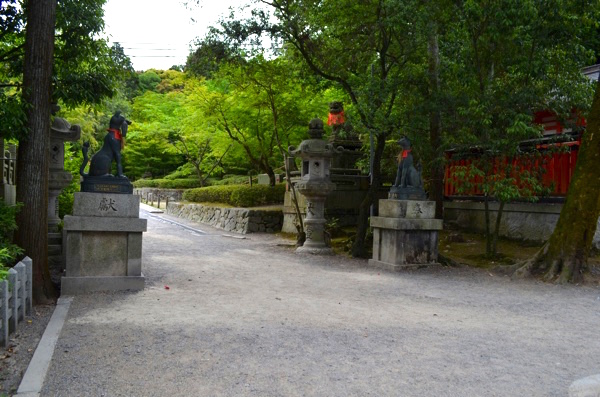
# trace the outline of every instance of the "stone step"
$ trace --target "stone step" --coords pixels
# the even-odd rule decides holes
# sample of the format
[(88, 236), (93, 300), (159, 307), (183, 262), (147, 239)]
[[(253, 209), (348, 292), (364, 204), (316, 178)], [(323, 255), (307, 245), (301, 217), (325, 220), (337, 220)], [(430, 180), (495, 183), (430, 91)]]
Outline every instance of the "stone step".
[(48, 249), (48, 256), (60, 256), (62, 253), (62, 245), (59, 245), (49, 244)]
[(51, 245), (61, 245), (62, 243), (62, 233), (49, 233), (48, 236), (48, 244)]

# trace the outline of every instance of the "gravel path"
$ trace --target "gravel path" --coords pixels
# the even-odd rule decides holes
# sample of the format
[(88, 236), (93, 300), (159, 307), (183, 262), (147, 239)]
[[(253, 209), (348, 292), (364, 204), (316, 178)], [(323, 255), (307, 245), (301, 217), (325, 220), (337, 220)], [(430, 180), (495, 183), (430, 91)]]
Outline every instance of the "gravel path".
[(8, 346), (0, 348), (0, 396), (11, 395), (16, 392), (24, 373), (45, 330), (49, 320), (54, 310), (55, 305), (39, 305), (33, 307), (31, 314), (24, 319), (19, 325), (16, 332), (10, 334)]
[(478, 270), (462, 268), (431, 268), (399, 273), (380, 272), (366, 267), (366, 260), (298, 255), (273, 235), (224, 236), (222, 231), (176, 219), (180, 222), (203, 230), (205, 234), (164, 221), (169, 216), (141, 213), (150, 220), (144, 238), (144, 272), (147, 278), (146, 290), (136, 293), (97, 294), (75, 297), (55, 352), (41, 396), (566, 396), (569, 385), (578, 378), (600, 373), (600, 288), (540, 284), (533, 281), (513, 281)]

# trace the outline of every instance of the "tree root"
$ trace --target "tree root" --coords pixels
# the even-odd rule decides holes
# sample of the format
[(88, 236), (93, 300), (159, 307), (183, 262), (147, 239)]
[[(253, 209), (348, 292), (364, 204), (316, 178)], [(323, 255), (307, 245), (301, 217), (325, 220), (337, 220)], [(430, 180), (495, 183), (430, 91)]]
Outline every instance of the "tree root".
[(563, 257), (553, 258), (549, 258), (549, 245), (547, 242), (533, 257), (523, 262), (513, 265), (514, 271), (511, 276), (512, 279), (518, 279), (538, 276), (545, 282), (555, 282), (559, 284), (572, 283), (577, 283), (581, 282), (583, 277), (582, 270), (585, 265), (584, 261), (577, 257), (566, 261)]
[(519, 279), (532, 277), (546, 270), (546, 264), (544, 260), (548, 252), (549, 243), (545, 243), (536, 253), (533, 257), (527, 260), (517, 263), (513, 265), (514, 271), (511, 276), (512, 279)]

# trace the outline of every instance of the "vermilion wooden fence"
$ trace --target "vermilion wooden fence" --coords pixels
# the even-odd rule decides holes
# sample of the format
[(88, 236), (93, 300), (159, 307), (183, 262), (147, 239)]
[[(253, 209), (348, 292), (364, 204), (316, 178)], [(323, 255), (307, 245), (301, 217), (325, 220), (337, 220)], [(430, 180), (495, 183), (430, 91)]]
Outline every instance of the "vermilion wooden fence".
[[(550, 145), (542, 145), (538, 146), (538, 150), (542, 151), (542, 156), (533, 162), (530, 157), (525, 155), (512, 160), (513, 169), (524, 170), (532, 170), (533, 168), (542, 167), (544, 171), (541, 177), (543, 186), (551, 188), (550, 196), (566, 196), (576, 164), (579, 146), (579, 141), (556, 144), (553, 146), (562, 146), (562, 150), (558, 151), (548, 151)], [(468, 181), (472, 187), (465, 191), (461, 191), (460, 186), (464, 186), (465, 182), (460, 180), (456, 175), (457, 167), (470, 166), (477, 157), (476, 153), (465, 156), (460, 156), (455, 153), (448, 152), (447, 155), (447, 161), (445, 169), (445, 186), (444, 191), (446, 197), (459, 196), (479, 196), (483, 194), (478, 185), (482, 181), (475, 177)], [(507, 160), (494, 159), (494, 172), (500, 173), (503, 165)], [(519, 175), (514, 175), (517, 179)], [(545, 155), (543, 151), (547, 151)]]

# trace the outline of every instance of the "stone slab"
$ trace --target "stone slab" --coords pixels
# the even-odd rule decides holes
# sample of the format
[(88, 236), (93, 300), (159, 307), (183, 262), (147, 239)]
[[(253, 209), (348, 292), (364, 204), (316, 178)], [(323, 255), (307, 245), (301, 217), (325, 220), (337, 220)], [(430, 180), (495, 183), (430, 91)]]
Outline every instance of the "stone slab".
[(383, 199), (379, 201), (379, 216), (382, 217), (397, 218), (420, 219), (431, 219), (435, 218), (435, 201), (409, 200), (403, 200)]
[(328, 247), (313, 247), (301, 246), (297, 248), (295, 252), (299, 254), (325, 255), (334, 255), (335, 253), (332, 248)]
[(373, 259), (369, 259), (368, 264), (369, 266), (385, 270), (394, 271), (394, 272), (408, 270), (423, 268), (433, 266), (441, 266), (441, 263), (412, 264), (394, 264), (380, 261)]
[(136, 291), (143, 290), (145, 285), (145, 277), (142, 275), (137, 277), (128, 276), (120, 277), (116, 276), (92, 277), (62, 277), (61, 284), (61, 293), (63, 296), (68, 295), (77, 295), (95, 292), (106, 291), (122, 291), (129, 290)]
[(569, 390), (568, 397), (600, 397), (600, 374), (599, 374), (577, 380), (570, 385)]
[(140, 276), (142, 273), (142, 233), (127, 233), (127, 255), (126, 276)]
[(65, 215), (64, 220), (64, 228), (67, 232), (74, 231), (104, 231), (127, 232), (143, 232), (147, 231), (147, 219), (131, 218), (109, 218), (82, 216), (73, 216)]
[(443, 220), (439, 219), (412, 219), (400, 218), (378, 217), (371, 217), (371, 227), (377, 228), (397, 230), (443, 230)]
[(98, 217), (139, 218), (139, 212), (140, 196), (129, 194), (99, 193), (77, 192), (74, 195), (73, 212), (73, 216)]
[[(66, 275), (70, 277), (93, 276), (128, 276), (128, 262), (129, 258), (128, 239), (128, 233), (86, 232), (67, 232), (67, 239), (66, 266)], [(135, 255), (137, 260), (141, 260), (141, 245), (138, 253)]]
[(373, 231), (373, 255), (372, 259), (378, 261), (395, 265), (428, 264), (433, 264), (438, 262), (438, 231), (434, 230), (400, 230), (376, 228)]

